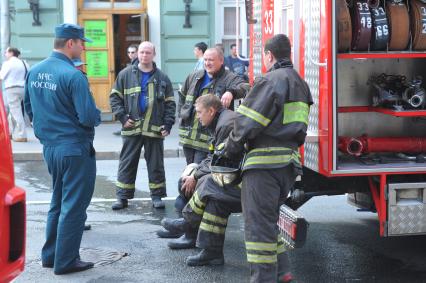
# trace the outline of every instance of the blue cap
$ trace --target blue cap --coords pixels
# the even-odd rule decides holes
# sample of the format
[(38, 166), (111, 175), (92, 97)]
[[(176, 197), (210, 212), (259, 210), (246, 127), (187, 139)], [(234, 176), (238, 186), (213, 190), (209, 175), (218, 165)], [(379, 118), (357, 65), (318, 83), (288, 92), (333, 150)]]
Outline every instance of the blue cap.
[(65, 23), (55, 27), (55, 36), (56, 38), (75, 39), (80, 39), (86, 42), (91, 42), (93, 41), (89, 39), (84, 37), (84, 28), (81, 27), (77, 25)]
[(72, 59), (72, 61), (75, 67), (78, 67), (82, 65), (86, 65), (87, 64), (82, 61), (80, 60), (82, 59)]

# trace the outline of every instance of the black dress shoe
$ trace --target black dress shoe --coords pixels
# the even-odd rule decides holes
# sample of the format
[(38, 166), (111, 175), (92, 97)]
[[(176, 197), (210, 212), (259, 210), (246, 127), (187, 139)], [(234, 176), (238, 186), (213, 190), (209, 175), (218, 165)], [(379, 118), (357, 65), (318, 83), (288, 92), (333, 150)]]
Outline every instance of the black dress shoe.
[(163, 229), (161, 230), (156, 231), (157, 236), (160, 238), (178, 238), (182, 236), (184, 234), (180, 232), (173, 232)]
[(192, 256), (187, 257), (186, 262), (187, 266), (195, 266), (214, 265), (223, 265), (224, 263), (224, 258), (222, 250), (218, 250), (202, 249), (199, 254)]
[(168, 247), (172, 249), (188, 249), (195, 248), (196, 242), (196, 235), (193, 237), (186, 234), (183, 234), (182, 236), (177, 239), (169, 241), (168, 243)]
[(86, 262), (79, 260), (77, 260), (74, 265), (62, 271), (54, 271), (55, 274), (58, 275), (66, 274), (83, 271), (94, 267), (94, 263), (90, 262)]
[(92, 230), (91, 229), (91, 225), (84, 225), (84, 231)]
[(126, 199), (117, 199), (117, 201), (113, 203), (112, 208), (112, 210), (118, 210), (123, 209), (128, 207), (128, 200)]
[(170, 218), (163, 218), (161, 222), (161, 225), (167, 230), (174, 233), (180, 233), (182, 234), (186, 232), (189, 227), (189, 223), (183, 218), (172, 219)]
[(42, 261), (42, 267), (45, 268), (53, 268), (54, 266), (54, 264), (52, 263), (43, 263)]

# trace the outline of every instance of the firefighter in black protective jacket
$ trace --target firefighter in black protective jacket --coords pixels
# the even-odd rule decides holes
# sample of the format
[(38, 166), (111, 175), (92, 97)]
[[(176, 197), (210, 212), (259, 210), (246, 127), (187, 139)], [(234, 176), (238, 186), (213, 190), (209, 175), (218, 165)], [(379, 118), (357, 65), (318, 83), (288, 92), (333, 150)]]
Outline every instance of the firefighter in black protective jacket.
[(224, 57), (222, 51), (216, 48), (208, 48), (204, 54), (204, 64), (205, 70), (195, 72), (189, 75), (186, 80), (180, 93), (179, 102), (179, 116), (180, 120), (179, 129), (180, 143), (183, 147), (184, 153), (186, 158), (187, 164), (194, 163), (198, 163), (206, 157), (209, 151), (209, 135), (206, 129), (200, 125), (194, 110), (194, 102), (200, 96), (207, 94), (213, 94), (219, 97), (224, 107), (234, 110), (233, 100), (243, 98), (249, 87), (243, 80), (228, 70), (224, 69)]
[(308, 85), (295, 71), (290, 60), (291, 46), (288, 37), (280, 33), (267, 41), (264, 47), (264, 63), (269, 71), (263, 76), (256, 79), (252, 88), (238, 109), (234, 127), (221, 153), (229, 157), (239, 154), (244, 151), (244, 143), (248, 150), (243, 166), (242, 185), (242, 203), (245, 226), (245, 238), (247, 257), (250, 267), (251, 278), (250, 282), (286, 282), (289, 276), (289, 266), (288, 257), (283, 242), (278, 235), (279, 206), (284, 203), (289, 191), (294, 184), (296, 176), (301, 174), (300, 154), (297, 149), (304, 143), (307, 131), (309, 108), (313, 102)]
[(142, 147), (144, 147), (144, 157), (147, 163), (149, 187), (154, 208), (164, 208), (164, 202), (160, 199), (166, 196), (166, 188), (164, 166), (164, 148), (163, 144), (164, 138), (169, 134), (174, 123), (176, 106), (171, 82), (167, 75), (160, 71), (153, 61), (155, 54), (155, 46), (150, 42), (142, 42), (138, 49), (138, 63), (133, 64), (120, 71), (110, 94), (110, 102), (113, 112), (123, 125), (121, 133), (123, 141), (123, 145), (120, 156), (116, 188), (117, 202), (111, 207), (116, 210), (127, 207), (129, 199), (134, 198), (136, 175)]
[[(185, 234), (178, 239), (169, 242), (168, 246), (173, 249), (185, 249), (198, 247), (202, 249), (199, 254), (187, 258), (186, 263), (191, 266), (212, 265), (220, 265), (224, 264), (223, 249), (228, 218), (231, 213), (241, 212), (241, 189), (237, 186), (232, 185), (221, 187), (212, 178), (210, 167), (212, 160), (212, 153), (201, 162), (194, 176), (196, 183), (196, 190), (189, 202), (183, 209), (183, 218), (177, 219), (170, 219), (166, 218), (162, 220), (162, 224), (165, 229), (174, 233), (183, 232)], [(197, 98), (196, 102), (196, 112), (201, 124), (205, 126), (211, 133), (213, 137), (212, 142), (212, 147), (222, 144), (232, 130), (236, 113), (230, 110), (222, 108), (220, 100), (215, 96), (211, 94)], [(232, 163), (239, 164), (241, 159), (237, 159)]]
[[(202, 160), (206, 158), (209, 151), (209, 139), (211, 138), (207, 130), (201, 126), (195, 114), (194, 105), (195, 100), (200, 96), (207, 94), (213, 94), (219, 97), (224, 107), (233, 110), (234, 108), (234, 99), (243, 98), (248, 91), (250, 86), (244, 80), (228, 70), (225, 70), (224, 63), (224, 56), (222, 50), (217, 48), (208, 48), (203, 55), (204, 61), (204, 70), (198, 71), (193, 73), (188, 76), (181, 91), (179, 93), (179, 104), (178, 111), (180, 120), (179, 127), (180, 144), (182, 145), (187, 164), (195, 163), (199, 164)], [(180, 194), (176, 199), (175, 206), (177, 211), (180, 212), (189, 200)]]

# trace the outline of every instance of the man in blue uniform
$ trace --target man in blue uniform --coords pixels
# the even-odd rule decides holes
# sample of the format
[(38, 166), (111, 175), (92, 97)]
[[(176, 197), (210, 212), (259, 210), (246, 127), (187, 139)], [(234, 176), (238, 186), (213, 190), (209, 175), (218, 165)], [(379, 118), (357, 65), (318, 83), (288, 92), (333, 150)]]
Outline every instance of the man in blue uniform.
[(50, 56), (35, 66), (29, 71), (25, 86), (25, 109), (33, 123), (35, 135), (43, 145), (43, 155), (52, 179), (53, 193), (47, 219), (46, 236), (46, 241), (42, 249), (42, 263), (43, 267), (53, 268), (56, 275), (86, 270), (93, 267), (93, 263), (80, 261), (79, 250), (86, 217), (86, 210), (90, 202), (94, 188), (96, 173), (95, 151), (93, 147), (94, 129), (100, 122), (100, 112), (96, 107), (93, 98), (90, 93), (88, 82), (82, 73), (74, 67), (72, 59), (79, 58), (84, 48), (84, 41), (91, 41), (84, 37), (84, 29), (79, 26), (70, 24), (62, 24), (55, 28), (54, 50)]

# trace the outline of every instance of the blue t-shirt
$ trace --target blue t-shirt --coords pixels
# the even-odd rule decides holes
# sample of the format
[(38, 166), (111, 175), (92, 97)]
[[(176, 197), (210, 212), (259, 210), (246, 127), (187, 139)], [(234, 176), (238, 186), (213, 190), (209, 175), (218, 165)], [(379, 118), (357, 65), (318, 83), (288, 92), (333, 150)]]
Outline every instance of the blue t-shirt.
[(205, 70), (204, 76), (202, 81), (198, 92), (198, 97), (201, 93), (201, 92), (203, 89), (205, 87), (210, 83), (212, 79), (208, 76), (207, 72)]
[(141, 113), (145, 113), (146, 109), (147, 109), (149, 100), (147, 96), (147, 84), (152, 74), (152, 72), (145, 72), (141, 71), (142, 74), (141, 79), (141, 93), (139, 97), (139, 109)]

